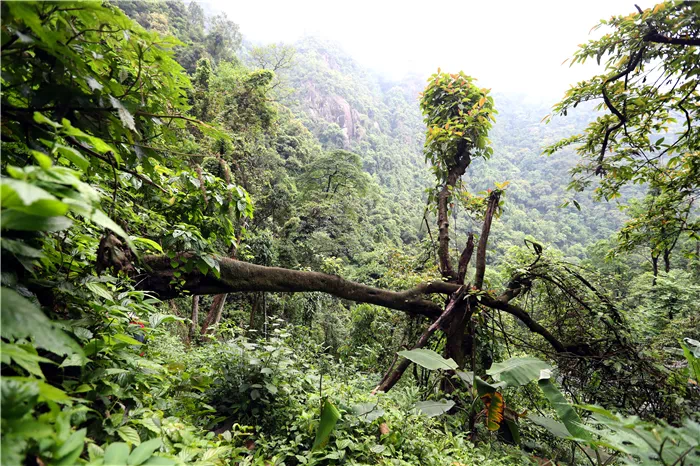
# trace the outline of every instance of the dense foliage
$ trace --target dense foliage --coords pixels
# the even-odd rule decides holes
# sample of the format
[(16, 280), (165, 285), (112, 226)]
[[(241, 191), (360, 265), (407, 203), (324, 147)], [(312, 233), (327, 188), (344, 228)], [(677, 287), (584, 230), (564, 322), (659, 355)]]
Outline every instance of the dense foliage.
[(698, 4), (672, 1), (604, 22), (608, 33), (580, 47), (573, 62), (606, 58), (605, 73), (573, 86), (546, 125), (539, 123), (547, 109), (520, 96), (493, 94), (464, 73), (435, 73), (426, 84), (412, 76), (394, 83), (363, 69), (335, 46), (309, 37), (296, 44), (246, 44), (236, 23), (222, 14), (210, 15), (196, 2), (45, 2), (2, 2), (1, 349), (2, 465), (274, 464), (506, 465), (563, 462), (570, 464), (700, 464), (700, 239), (698, 235)]

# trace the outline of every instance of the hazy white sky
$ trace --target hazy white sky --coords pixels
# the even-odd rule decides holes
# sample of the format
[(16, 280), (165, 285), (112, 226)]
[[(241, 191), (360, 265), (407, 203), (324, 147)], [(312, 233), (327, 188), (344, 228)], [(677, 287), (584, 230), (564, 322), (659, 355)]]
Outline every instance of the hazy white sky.
[[(586, 2), (549, 1), (525, 1), (419, 0), (407, 1), (385, 0), (326, 1), (318, 0), (221, 0), (207, 2), (212, 9), (225, 11), (232, 20), (240, 25), (244, 37), (255, 42), (292, 42), (308, 34), (336, 41), (355, 59), (362, 64), (395, 78), (409, 72), (417, 72), (426, 76), (436, 71), (438, 67), (451, 72), (462, 70), (478, 79), (481, 86), (492, 88), (496, 92), (521, 92), (534, 95), (560, 97), (569, 85), (589, 76), (595, 71), (594, 67), (561, 65), (562, 61), (571, 56), (577, 45), (593, 37), (588, 32), (600, 19), (634, 11), (635, 0), (590, 0)], [(640, 6), (645, 9), (654, 3), (641, 0)]]

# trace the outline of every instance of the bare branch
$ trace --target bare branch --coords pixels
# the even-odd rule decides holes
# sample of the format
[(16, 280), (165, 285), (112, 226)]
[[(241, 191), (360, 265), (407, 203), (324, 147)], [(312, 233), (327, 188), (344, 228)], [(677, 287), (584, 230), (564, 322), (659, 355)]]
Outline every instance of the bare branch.
[(494, 190), (489, 197), (485, 217), (477, 249), (476, 264), (476, 268), (474, 282), (474, 286), (478, 289), (482, 289), (486, 265), (486, 251), (492, 220), (500, 199), (500, 190)]

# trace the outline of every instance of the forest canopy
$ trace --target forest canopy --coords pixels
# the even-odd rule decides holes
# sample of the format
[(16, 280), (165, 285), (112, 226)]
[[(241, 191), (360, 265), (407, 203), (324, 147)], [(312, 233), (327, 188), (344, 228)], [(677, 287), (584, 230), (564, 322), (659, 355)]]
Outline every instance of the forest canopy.
[(602, 72), (572, 86), (553, 110), (480, 86), (476, 76), (439, 70), (425, 81), (384, 79), (361, 67), (335, 44), (308, 37), (294, 44), (250, 44), (233, 18), (181, 1), (2, 2), (0, 184), (2, 465), (261, 465), (362, 464), (411, 465), (627, 464), (700, 465), (700, 184), (699, 130), (700, 2), (670, 1), (600, 22), (605, 34), (578, 47), (571, 65), (595, 59)]

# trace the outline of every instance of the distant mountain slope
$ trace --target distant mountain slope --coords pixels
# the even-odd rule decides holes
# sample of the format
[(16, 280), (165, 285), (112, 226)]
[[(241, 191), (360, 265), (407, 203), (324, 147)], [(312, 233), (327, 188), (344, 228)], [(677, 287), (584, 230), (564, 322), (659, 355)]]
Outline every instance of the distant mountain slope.
[[(293, 67), (282, 71), (291, 94), (282, 101), (318, 140), (324, 149), (347, 149), (360, 155), (364, 170), (371, 175), (381, 188), (380, 199), (367, 200), (370, 222), (384, 229), (393, 243), (411, 244), (428, 236), (422, 221), (426, 206), (426, 189), (432, 186), (433, 178), (423, 156), (424, 127), (418, 101), (426, 78), (414, 75), (398, 81), (392, 81), (362, 66), (336, 44), (308, 36), (295, 44), (296, 54)], [(623, 216), (614, 203), (592, 203), (590, 192), (574, 193), (566, 190), (569, 180), (569, 171), (578, 158), (572, 151), (562, 151), (551, 157), (541, 156), (544, 146), (581, 131), (594, 115), (591, 109), (579, 109), (576, 115), (544, 124), (541, 120), (549, 111), (549, 103), (536, 102), (523, 95), (503, 95), (495, 88), (494, 93), (498, 117), (491, 134), (495, 154), (489, 161), (475, 160), (467, 173), (466, 180), (471, 192), (479, 192), (494, 186), (494, 182), (510, 181), (505, 199), (504, 212), (495, 224), (492, 239), (496, 259), (502, 256), (510, 246), (523, 244), (522, 240), (528, 235), (541, 242), (555, 245), (568, 256), (582, 258), (588, 244), (608, 237), (620, 227)], [(176, 1), (156, 3), (126, 2), (120, 5), (146, 27), (174, 34), (189, 45), (177, 51), (179, 59), (191, 66), (199, 56), (205, 56), (204, 48), (212, 34), (211, 15)], [(453, 231), (461, 245), (469, 231), (478, 229), (478, 222), (468, 218), (457, 205)], [(245, 61), (251, 46), (244, 41), (236, 59)], [(575, 197), (581, 207), (580, 212), (571, 204), (563, 209), (558, 206)], [(232, 48), (240, 38), (236, 27), (229, 40)], [(478, 79), (478, 70), (467, 70), (474, 73)]]
[[(432, 178), (422, 155), (424, 126), (418, 105), (418, 95), (425, 81), (414, 76), (399, 82), (389, 82), (363, 68), (337, 46), (314, 38), (306, 38), (297, 44), (296, 66), (289, 72), (291, 85), (295, 91), (293, 109), (326, 148), (337, 147), (355, 151), (363, 157), (365, 170), (374, 176), (385, 191), (386, 197), (406, 209), (402, 216), (419, 226), (425, 207), (425, 189), (431, 186)], [(559, 139), (580, 132), (593, 117), (593, 111), (584, 109), (574, 116), (544, 124), (541, 119), (550, 112), (545, 103), (528, 100), (527, 96), (506, 95), (495, 92), (496, 106), (499, 112), (491, 137), (495, 153), (489, 161), (476, 160), (470, 168), (467, 177), (470, 188), (476, 192), (492, 187), (494, 182), (509, 181), (504, 212), (495, 227), (493, 241), (497, 251), (502, 253), (513, 244), (522, 244), (523, 237), (530, 235), (542, 242), (553, 244), (572, 257), (584, 257), (586, 244), (609, 237), (620, 225), (624, 215), (612, 203), (592, 203), (590, 193), (574, 193), (566, 190), (569, 180), (569, 171), (577, 161), (573, 151), (564, 151), (552, 157), (541, 156), (543, 147)], [(456, 221), (458, 240), (478, 225), (459, 213)], [(565, 208), (558, 207), (575, 196), (581, 207), (580, 213), (572, 204)]]

